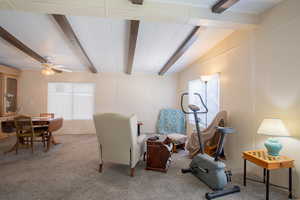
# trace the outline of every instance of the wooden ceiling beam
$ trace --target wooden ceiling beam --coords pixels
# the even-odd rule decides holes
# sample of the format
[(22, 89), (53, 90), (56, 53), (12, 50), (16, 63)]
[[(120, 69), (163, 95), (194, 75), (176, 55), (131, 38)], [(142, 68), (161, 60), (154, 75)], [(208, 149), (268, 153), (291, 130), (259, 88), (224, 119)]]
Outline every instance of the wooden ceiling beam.
[(189, 48), (192, 44), (196, 41), (198, 33), (200, 27), (199, 26), (195, 26), (191, 32), (179, 47), (169, 59), (159, 72), (158, 74), (160, 75), (164, 75), (179, 59)]
[(127, 74), (131, 74), (132, 73), (134, 58), (136, 46), (138, 35), (139, 26), (140, 22), (139, 20), (130, 20), (130, 29), (129, 42), (128, 59), (128, 60), (126, 68), (126, 72)]
[(80, 42), (66, 16), (65, 15), (53, 14), (52, 15), (52, 16), (60, 27), (66, 36), (73, 46), (75, 51), (79, 53), (84, 61), (85, 61), (89, 70), (93, 73), (97, 73), (97, 70), (88, 56)]
[(10, 33), (5, 29), (1, 26), (0, 27), (0, 37), (1, 37), (9, 43), (24, 53), (31, 57), (37, 61), (41, 63), (46, 63), (47, 61), (46, 59), (34, 51), (26, 45), (23, 43), (13, 35)]
[(212, 10), (213, 13), (218, 13), (218, 14), (223, 12), (232, 6), (240, 0), (220, 0), (215, 4), (213, 5)]

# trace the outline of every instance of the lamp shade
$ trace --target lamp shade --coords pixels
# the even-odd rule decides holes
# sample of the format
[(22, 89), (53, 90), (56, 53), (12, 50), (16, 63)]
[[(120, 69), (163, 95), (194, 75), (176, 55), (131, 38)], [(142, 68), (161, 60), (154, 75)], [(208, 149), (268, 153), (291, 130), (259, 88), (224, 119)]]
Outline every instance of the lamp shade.
[(203, 75), (200, 77), (201, 81), (208, 82), (210, 80), (211, 80), (212, 77), (209, 75)]
[(278, 136), (290, 136), (289, 132), (285, 126), (282, 120), (280, 119), (264, 119), (260, 125), (260, 126), (257, 132), (259, 134), (265, 135)]

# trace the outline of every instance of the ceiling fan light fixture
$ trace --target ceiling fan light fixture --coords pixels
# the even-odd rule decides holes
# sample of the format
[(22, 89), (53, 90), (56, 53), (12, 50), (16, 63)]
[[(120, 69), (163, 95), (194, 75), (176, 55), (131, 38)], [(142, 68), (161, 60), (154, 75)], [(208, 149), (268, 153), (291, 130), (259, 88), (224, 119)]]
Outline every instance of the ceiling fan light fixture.
[(55, 74), (55, 72), (50, 68), (46, 68), (41, 71), (42, 74), (47, 76)]

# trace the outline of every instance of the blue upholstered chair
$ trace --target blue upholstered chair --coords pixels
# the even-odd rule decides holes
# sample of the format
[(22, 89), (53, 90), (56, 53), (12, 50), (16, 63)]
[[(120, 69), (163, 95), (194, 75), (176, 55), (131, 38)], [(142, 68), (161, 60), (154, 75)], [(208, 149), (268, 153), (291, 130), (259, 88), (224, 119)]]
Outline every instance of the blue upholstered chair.
[(159, 134), (166, 135), (171, 139), (172, 139), (174, 148), (175, 153), (179, 147), (184, 147), (187, 139), (186, 132), (186, 121), (184, 113), (180, 110), (176, 109), (162, 109), (159, 114), (159, 117), (157, 125), (157, 130)]

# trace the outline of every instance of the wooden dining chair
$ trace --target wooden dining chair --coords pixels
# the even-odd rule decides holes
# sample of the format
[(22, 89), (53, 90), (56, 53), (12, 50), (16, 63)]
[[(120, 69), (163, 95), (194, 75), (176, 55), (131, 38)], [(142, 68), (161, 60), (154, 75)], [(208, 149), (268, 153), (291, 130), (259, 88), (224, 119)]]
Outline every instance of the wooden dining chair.
[[(47, 137), (46, 138), (46, 133), (43, 129), (39, 129), (35, 130), (32, 122), (32, 118), (28, 116), (22, 115), (21, 115), (14, 118), (14, 124), (15, 122), (17, 140), (16, 147), (16, 155), (18, 152), (19, 146), (24, 144), (27, 143), (27, 148), (30, 142), (31, 149), (33, 154), (34, 148), (33, 142), (42, 142), (44, 146), (45, 147), (46, 147)], [(39, 137), (43, 139), (40, 140), (36, 139)]]
[(55, 114), (54, 116), (54, 113), (40, 113), (40, 117), (43, 117), (54, 118)]

